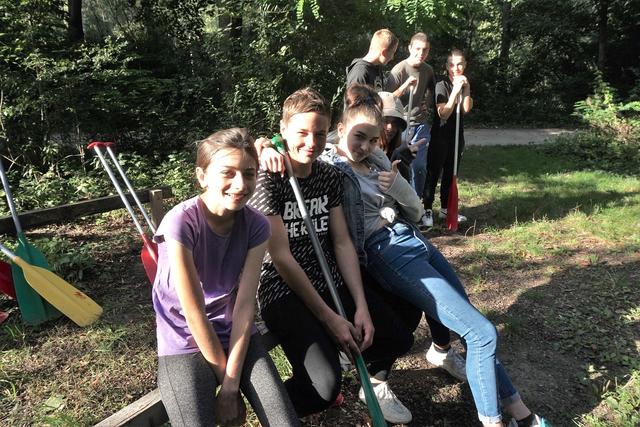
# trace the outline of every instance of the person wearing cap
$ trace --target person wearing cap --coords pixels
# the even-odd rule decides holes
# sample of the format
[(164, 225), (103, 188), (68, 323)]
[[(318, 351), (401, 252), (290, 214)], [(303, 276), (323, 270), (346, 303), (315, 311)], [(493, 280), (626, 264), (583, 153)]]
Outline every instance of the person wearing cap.
[(407, 127), (407, 124), (403, 109), (402, 102), (390, 92), (378, 92), (383, 102), (384, 129), (384, 133), (381, 144), (381, 148), (392, 162), (397, 159), (401, 161), (398, 165), (398, 170), (402, 177), (410, 183), (412, 180), (412, 170), (411, 165), (419, 149), (427, 143), (427, 138), (418, 139), (414, 144), (408, 144), (402, 137)]

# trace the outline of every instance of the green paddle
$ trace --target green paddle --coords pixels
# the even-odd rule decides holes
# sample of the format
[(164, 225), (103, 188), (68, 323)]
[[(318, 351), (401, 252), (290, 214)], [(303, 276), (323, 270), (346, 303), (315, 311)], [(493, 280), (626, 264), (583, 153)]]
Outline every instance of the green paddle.
[[(288, 155), (285, 148), (283, 140), (278, 134), (271, 139), (275, 147), (279, 153), (283, 155), (284, 160), (290, 184), (294, 193), (299, 209), (322, 271), (324, 277), (338, 313), (342, 318), (347, 318), (346, 314), (338, 294), (323, 251), (320, 243), (315, 231), (315, 227), (312, 222), (307, 211), (303, 195), (293, 171)], [(363, 388), (368, 409), (374, 427), (386, 427), (387, 425), (373, 390), (365, 363), (361, 354), (353, 354), (356, 364), (358, 374)]]
[[(36, 325), (58, 317), (62, 314), (41, 297), (28, 283), (21, 268), (13, 263), (11, 267), (13, 280), (16, 294), (23, 320), (27, 324)], [(38, 266), (46, 269), (50, 269), (45, 257), (37, 248), (28, 243), (19, 221), (18, 215), (14, 204), (10, 188), (2, 162), (0, 160), (0, 176), (5, 192), (8, 205), (15, 225), (18, 242), (15, 252), (17, 256), (32, 265)]]

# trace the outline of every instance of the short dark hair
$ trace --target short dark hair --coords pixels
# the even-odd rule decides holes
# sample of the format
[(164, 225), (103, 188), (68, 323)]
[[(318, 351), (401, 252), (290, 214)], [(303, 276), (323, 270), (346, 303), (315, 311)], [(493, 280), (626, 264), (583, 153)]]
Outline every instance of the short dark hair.
[(453, 48), (449, 53), (447, 56), (447, 61), (453, 56), (458, 56), (462, 57), (465, 61), (466, 63), (466, 56), (464, 52), (460, 49), (456, 48)]
[(289, 119), (296, 114), (314, 112), (326, 116), (329, 121), (331, 120), (331, 106), (323, 96), (318, 92), (310, 87), (307, 87), (296, 91), (287, 97), (283, 105), (282, 119), (284, 123), (288, 123)]

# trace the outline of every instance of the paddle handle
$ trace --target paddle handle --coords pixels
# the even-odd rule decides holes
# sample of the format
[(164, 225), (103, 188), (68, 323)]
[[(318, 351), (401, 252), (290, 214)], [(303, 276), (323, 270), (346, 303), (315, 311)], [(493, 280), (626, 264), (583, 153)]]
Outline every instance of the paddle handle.
[(156, 233), (156, 229), (138, 197), (132, 185), (126, 175), (110, 146), (111, 145), (107, 145), (106, 148), (107, 153), (109, 154), (115, 166), (136, 203), (153, 235)]
[(410, 140), (411, 126), (411, 115), (412, 117), (413, 102), (414, 88), (412, 85), (409, 89), (409, 98), (407, 107), (406, 118), (405, 144), (409, 144)]
[(453, 176), (457, 176), (458, 170), (458, 157), (459, 145), (460, 123), (460, 115), (462, 99), (462, 95), (460, 92), (458, 99), (456, 107), (456, 120), (455, 139), (454, 162), (453, 172)]
[(1, 243), (0, 244), (0, 251), (5, 255), (12, 261), (14, 261), (17, 257), (17, 255), (11, 251), (5, 246)]
[(286, 152), (282, 138), (277, 135), (272, 138), (274, 146), (283, 157), (290, 184), (294, 193), (298, 206), (313, 247), (319, 262), (323, 276), (327, 284), (338, 314), (344, 318), (347, 317), (334, 283), (327, 261), (317, 235), (315, 231), (315, 227), (309, 216), (304, 202), (304, 198), (292, 168), (290, 160)]
[(7, 201), (13, 220), (16, 230), (17, 235), (20, 236), (23, 232), (18, 216), (13, 199), (12, 193), (10, 187), (1, 158), (0, 161), (0, 177), (2, 184), (4, 188)]
[(141, 236), (146, 236), (133, 210), (117, 180), (112, 170), (106, 161), (105, 157), (100, 149), (100, 144), (94, 143), (89, 144), (89, 148), (93, 148), (113, 184), (121, 199), (132, 219), (134, 223), (136, 228)]

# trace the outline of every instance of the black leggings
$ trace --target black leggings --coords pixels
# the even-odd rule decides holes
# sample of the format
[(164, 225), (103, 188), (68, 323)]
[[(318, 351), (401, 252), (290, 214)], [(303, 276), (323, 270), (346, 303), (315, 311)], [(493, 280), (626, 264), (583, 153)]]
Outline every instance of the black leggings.
[[(442, 137), (436, 137), (429, 143), (427, 154), (427, 173), (423, 200), (425, 209), (432, 209), (433, 203), (435, 199), (435, 192), (440, 175), (442, 175), (442, 179), (440, 191), (441, 208), (447, 208), (448, 197), (452, 181), (454, 161), (455, 144), (453, 140), (448, 140)], [(463, 138), (460, 138), (459, 144), (458, 161), (458, 171), (465, 144)]]
[[(338, 348), (321, 323), (295, 294), (290, 294), (271, 303), (263, 309), (261, 315), (267, 326), (277, 337), (292, 367), (293, 376), (284, 383), (298, 415), (302, 417), (319, 412), (331, 406), (340, 392), (342, 377)], [(384, 380), (396, 359), (407, 352), (413, 344), (413, 332), (394, 313), (377, 294), (365, 287), (365, 294), (369, 310), (375, 330), (373, 344), (361, 354), (368, 365), (369, 372), (378, 378), (382, 375)], [(348, 318), (352, 321), (355, 313), (355, 306), (346, 286), (341, 286), (338, 291)], [(333, 307), (329, 290), (319, 293), (326, 303)]]
[[(201, 353), (185, 354), (159, 357), (158, 370), (158, 384), (164, 404), (172, 426), (179, 427), (215, 426), (215, 393), (218, 382), (213, 370)], [(288, 397), (274, 364), (261, 343), (259, 334), (254, 334), (251, 338), (242, 371), (240, 389), (251, 405), (262, 426), (299, 426), (300, 422)]]

